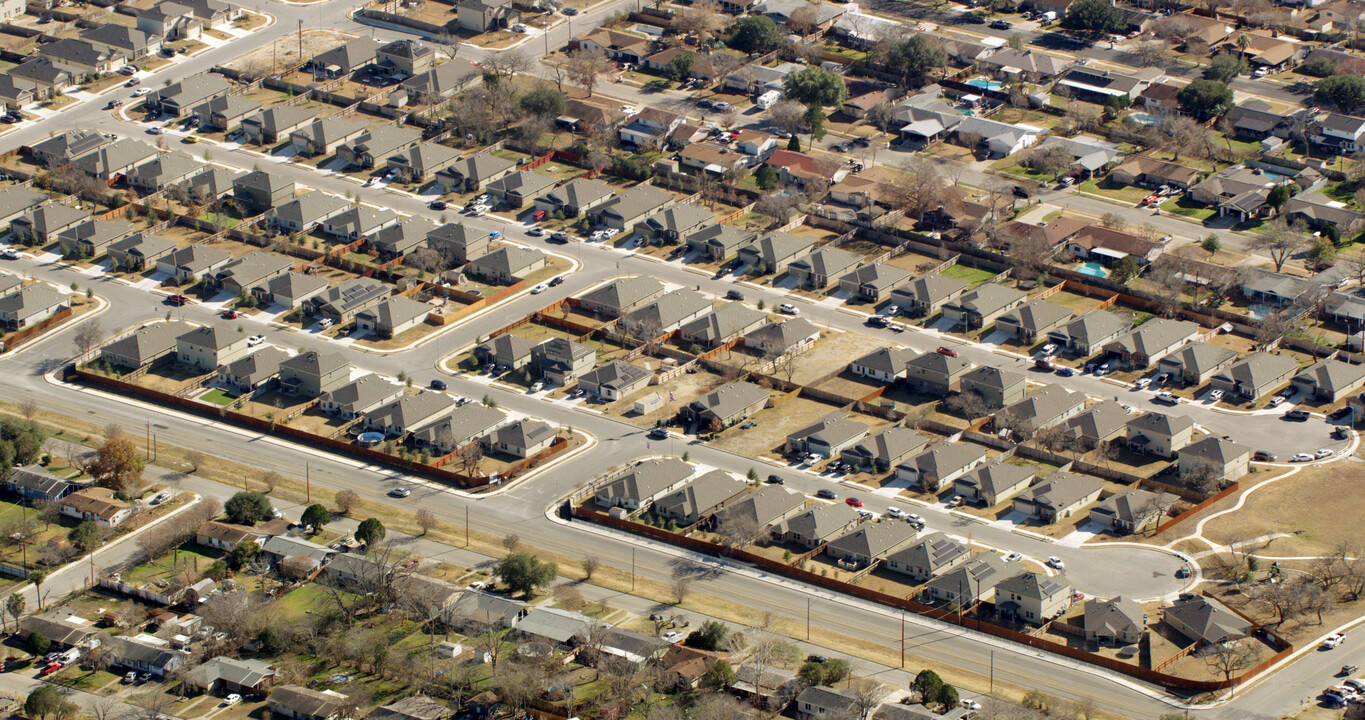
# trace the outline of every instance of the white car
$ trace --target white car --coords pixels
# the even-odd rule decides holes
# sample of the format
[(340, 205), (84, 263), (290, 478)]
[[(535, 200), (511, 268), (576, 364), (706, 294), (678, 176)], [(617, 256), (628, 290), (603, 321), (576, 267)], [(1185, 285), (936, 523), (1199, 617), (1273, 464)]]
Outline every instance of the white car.
[(893, 317), (897, 315), (901, 312), (901, 308), (897, 304), (892, 304), (887, 306), (883, 309), (882, 314), (889, 317)]
[(539, 237), (545, 235), (546, 231), (540, 227), (533, 227), (527, 230), (527, 235), (534, 237)]
[(672, 643), (678, 642), (684, 638), (685, 634), (679, 631), (669, 631), (662, 636), (662, 638), (665, 642)]
[(622, 232), (618, 229), (614, 228), (610, 228), (602, 231), (603, 237), (609, 239)]
[(222, 704), (226, 707), (229, 707), (237, 704), (241, 702), (242, 696), (239, 694), (234, 693), (227, 695)]
[(1023, 555), (1016, 551), (1011, 551), (1004, 556), (1004, 562), (1017, 562), (1023, 559)]
[(968, 710), (979, 711), (982, 709), (982, 705), (977, 701), (970, 699), (961, 699), (960, 702), (961, 707)]
[(620, 107), (620, 112), (627, 115), (632, 115), (636, 113), (637, 109), (632, 105), (624, 105)]
[(1312, 454), (1308, 453), (1298, 453), (1293, 456), (1291, 460), (1294, 462), (1306, 462), (1311, 461), (1315, 458)]
[(924, 519), (917, 514), (911, 513), (904, 518), (913, 526), (922, 527), (924, 524)]
[(1167, 404), (1174, 405), (1179, 404), (1179, 398), (1168, 392), (1164, 391), (1156, 394), (1154, 398), (1155, 401)]
[(318, 327), (323, 330), (330, 328), (334, 324), (334, 320), (330, 318), (324, 318), (318, 322)]
[(251, 336), (247, 339), (247, 343), (249, 347), (253, 347), (263, 343), (266, 339), (264, 335), (259, 334)]
[(1281, 396), (1276, 396), (1271, 399), (1267, 405), (1267, 407), (1271, 408), (1276, 407), (1284, 402), (1287, 399)]
[(1058, 350), (1057, 345), (1049, 343), (1042, 347), (1041, 351), (1044, 356), (1049, 356), (1055, 354)]
[(469, 214), (472, 217), (478, 217), (488, 213), (489, 207), (480, 205), (474, 207)]
[(545, 386), (544, 381), (537, 381), (532, 384), (530, 388), (531, 392), (539, 392), (543, 390)]
[(1256, 78), (1260, 78), (1266, 76), (1269, 72), (1268, 68), (1264, 67), (1259, 67), (1251, 74)]
[(527, 33), (527, 26), (523, 24), (517, 24), (512, 27), (512, 31), (519, 33)]
[(789, 303), (783, 303), (778, 305), (778, 311), (784, 314), (795, 315), (799, 314), (799, 309), (795, 306)]
[(1045, 561), (1048, 566), (1061, 571), (1065, 571), (1065, 564), (1061, 559), (1055, 556), (1051, 556)]
[(1323, 459), (1332, 457), (1335, 453), (1333, 450), (1324, 448), (1317, 451), (1314, 455), (1316, 459)]
[(543, 283), (539, 284), (531, 289), (531, 294), (539, 294), (549, 289), (549, 285)]
[(0, 251), (0, 258), (8, 260), (15, 260), (20, 259), (21, 255), (18, 251), (11, 247), (7, 247), (2, 251)]
[(1140, 378), (1135, 384), (1137, 388), (1141, 389), (1145, 389), (1151, 384), (1152, 380), (1151, 378)]
[(1208, 399), (1212, 402), (1217, 402), (1221, 400), (1223, 396), (1223, 391), (1218, 389), (1212, 389), (1208, 395)]
[(138, 88), (132, 92), (132, 97), (141, 97), (148, 94), (152, 91), (147, 88)]
[(148, 129), (147, 133), (152, 135), (157, 136), (164, 134), (164, 128), (160, 126), (155, 126)]
[(904, 517), (907, 515), (902, 510), (897, 507), (889, 506), (887, 509), (886, 514), (890, 517), (899, 519)]
[(1335, 633), (1325, 638), (1322, 644), (1322, 649), (1334, 649), (1339, 646), (1344, 642), (1345, 638), (1344, 634), (1339, 633)]
[(410, 496), (412, 491), (405, 487), (395, 487), (389, 492), (393, 496), (403, 498)]

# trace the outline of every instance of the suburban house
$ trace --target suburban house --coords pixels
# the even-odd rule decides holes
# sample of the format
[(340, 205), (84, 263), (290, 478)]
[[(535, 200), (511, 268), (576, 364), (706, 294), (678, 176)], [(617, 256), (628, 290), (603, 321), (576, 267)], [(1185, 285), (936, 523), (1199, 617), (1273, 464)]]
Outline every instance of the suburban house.
[[(293, 132), (303, 129), (316, 120), (316, 114), (311, 110), (279, 104), (253, 116), (246, 117), (241, 120), (241, 128), (250, 142), (260, 145), (279, 143), (290, 137)], [(371, 42), (368, 37), (361, 37), (357, 41)]]
[(758, 352), (767, 357), (780, 357), (794, 353), (800, 353), (812, 347), (820, 336), (819, 330), (805, 318), (793, 318), (778, 322), (771, 322), (755, 330), (748, 332), (744, 337), (744, 347)]
[(1131, 369), (1138, 370), (1147, 368), (1183, 345), (1200, 337), (1204, 331), (1196, 322), (1159, 318), (1150, 320), (1123, 336), (1103, 346), (1103, 350), (1109, 353)]
[(416, 432), (443, 418), (456, 407), (456, 400), (446, 393), (434, 392), (421, 392), (413, 395), (400, 395), (397, 399), (368, 412), (364, 416), (364, 425), (367, 430), (382, 432), (389, 438), (401, 437), (411, 432)]
[(613, 199), (615, 195), (612, 186), (602, 180), (578, 178), (555, 188), (535, 198), (535, 206), (537, 210), (542, 210), (551, 215), (558, 214), (564, 217), (576, 217)]
[(60, 232), (57, 238), (64, 255), (76, 256), (86, 258), (96, 258), (104, 255), (108, 246), (130, 234), (134, 228), (132, 224), (119, 220), (101, 220), (93, 218)]
[[(389, 156), (386, 162), (387, 169), (394, 172), (396, 177), (402, 182), (421, 184), (434, 180), (440, 185), (446, 176), (442, 175), (460, 160), (461, 152), (438, 143), (421, 142), (411, 147)], [(442, 185), (443, 190), (448, 186)]]
[(478, 33), (510, 27), (520, 21), (521, 15), (512, 0), (463, 0), (457, 4), (457, 21), (460, 28)]
[(980, 446), (962, 443), (943, 442), (935, 445), (908, 461), (895, 466), (896, 478), (922, 487), (926, 490), (933, 492), (962, 476), (985, 462), (986, 454)]
[(1198, 474), (1207, 469), (1220, 487), (1231, 483), (1248, 474), (1252, 451), (1250, 447), (1217, 437), (1208, 436), (1181, 449), (1176, 453), (1179, 471), (1182, 476)]
[(402, 81), (402, 89), (413, 103), (435, 105), (478, 84), (483, 78), (482, 72), (477, 64), (457, 57), (429, 69), (420, 72)]
[(940, 574), (957, 567), (969, 561), (971, 557), (971, 551), (967, 546), (938, 531), (916, 539), (914, 542), (889, 555), (883, 564), (884, 568), (910, 577), (918, 582), (925, 582)]
[(1013, 499), (1013, 509), (1046, 524), (1051, 524), (1067, 518), (1084, 506), (1098, 499), (1103, 487), (1102, 481), (1095, 477), (1063, 471), (1057, 471), (1045, 477), (1038, 483), (1026, 489)]
[(1099, 70), (1086, 67), (1074, 67), (1058, 80), (1057, 85), (1069, 92), (1071, 96), (1084, 101), (1104, 104), (1114, 97), (1123, 97), (1131, 101), (1147, 86), (1148, 81), (1107, 70)]
[(866, 437), (843, 450), (840, 456), (841, 461), (853, 464), (856, 468), (869, 468), (877, 472), (885, 472), (923, 450), (927, 445), (928, 439), (914, 430), (904, 427), (892, 426), (870, 437)]
[(508, 333), (504, 333), (476, 346), (473, 352), (475, 357), (483, 364), (495, 364), (510, 369), (519, 369), (530, 363), (532, 356), (533, 343), (521, 337)]
[(996, 319), (996, 330), (1011, 333), (1018, 341), (1027, 345), (1031, 345), (1049, 336), (1048, 334), (1068, 324), (1073, 317), (1070, 309), (1041, 300), (1035, 300), (1002, 315)]
[(592, 369), (596, 363), (596, 351), (592, 346), (557, 337), (534, 346), (531, 352), (531, 365), (546, 380), (561, 385), (566, 385)]
[(400, 295), (392, 295), (382, 300), (374, 307), (356, 312), (355, 317), (357, 330), (371, 332), (381, 338), (394, 338), (424, 323), (429, 316), (429, 308), (425, 303)]
[(890, 519), (879, 522), (864, 523), (845, 535), (826, 543), (824, 553), (847, 565), (851, 565), (861, 568), (883, 558), (914, 540), (917, 535), (916, 529), (908, 523)]
[(599, 397), (608, 402), (619, 400), (647, 387), (653, 371), (618, 360), (614, 360), (579, 376), (577, 387), (590, 396)]
[(858, 700), (851, 690), (840, 690), (821, 685), (812, 685), (802, 690), (795, 700), (796, 715), (803, 720), (811, 720), (824, 717), (835, 718), (856, 716), (857, 712)]
[(981, 397), (990, 408), (1000, 408), (1020, 402), (1024, 399), (1027, 385), (1026, 377), (1021, 373), (989, 366), (980, 366), (971, 370), (961, 377), (961, 393), (975, 393)]
[(263, 661), (251, 659), (238, 659), (226, 656), (219, 656), (210, 659), (195, 667), (185, 674), (185, 680), (189, 685), (212, 695), (245, 694), (260, 692), (274, 679), (276, 672), (273, 666)]
[[(216, 98), (226, 96), (232, 87), (231, 83), (220, 75), (198, 74), (187, 77), (179, 82), (154, 91), (144, 97), (143, 102), (150, 111), (173, 117), (180, 117), (189, 113), (191, 109)], [(163, 6), (171, 3), (162, 2)]]
[(368, 130), (353, 140), (342, 143), (336, 147), (337, 158), (351, 166), (369, 169), (386, 163), (388, 157), (415, 146), (421, 140), (421, 130), (390, 125), (383, 125)]
[(228, 95), (215, 98), (192, 108), (195, 117), (199, 119), (202, 127), (229, 133), (240, 128), (244, 120), (259, 113), (262, 107), (260, 103), (238, 95)]
[(192, 327), (187, 322), (171, 321), (145, 325), (124, 336), (105, 345), (100, 350), (100, 358), (102, 362), (115, 367), (130, 369), (137, 369), (175, 351), (177, 338)]
[(642, 461), (620, 473), (616, 478), (600, 485), (595, 495), (595, 503), (602, 507), (621, 507), (632, 511), (637, 510), (653, 502), (657, 499), (681, 487), (694, 471), (691, 466), (677, 459), (669, 458)]
[(1174, 457), (1177, 452), (1193, 440), (1194, 424), (1190, 418), (1184, 415), (1174, 415), (1158, 412), (1147, 412), (1127, 422), (1127, 444), (1134, 453), (1149, 454), (1167, 458)]
[(245, 203), (249, 210), (259, 212), (284, 205), (295, 198), (295, 183), (284, 176), (263, 171), (251, 171), (233, 179), (233, 190), (235, 197)]
[(945, 277), (936, 272), (931, 272), (920, 277), (912, 279), (908, 284), (892, 291), (892, 302), (908, 314), (926, 317), (931, 317), (947, 303), (954, 301), (970, 287), (967, 283), (958, 279)]
[(517, 458), (528, 458), (551, 447), (557, 436), (553, 427), (543, 421), (524, 419), (503, 425), (495, 430), (487, 439), (490, 450)]
[(286, 392), (296, 393), (308, 397), (315, 397), (343, 386), (349, 382), (350, 366), (343, 356), (338, 353), (323, 354), (316, 351), (305, 351), (280, 364), (280, 381)]
[[(125, 668), (163, 679), (172, 675), (184, 667), (189, 657), (189, 652), (171, 648), (168, 642), (154, 636), (140, 634), (133, 637), (112, 637), (104, 646), (111, 665), (120, 668)], [(173, 3), (163, 2), (163, 6)]]
[(403, 388), (374, 374), (367, 374), (338, 388), (322, 393), (318, 398), (318, 409), (325, 414), (337, 416), (345, 420), (350, 420), (368, 413), (397, 399), (403, 392)]
[(1158, 360), (1158, 370), (1163, 373), (1167, 373), (1187, 386), (1199, 386), (1217, 374), (1229, 369), (1237, 359), (1237, 353), (1233, 350), (1201, 342), (1191, 342)]
[(252, 291), (259, 302), (268, 305), (275, 305), (291, 310), (319, 295), (329, 288), (329, 280), (319, 275), (308, 275), (290, 271), (270, 278), (263, 284), (258, 284), (252, 287)]
[(509, 245), (505, 245), (485, 255), (474, 259), (466, 265), (465, 272), (488, 281), (509, 285), (546, 266), (547, 256), (540, 249)]
[(310, 125), (293, 131), (289, 134), (291, 144), (299, 154), (310, 156), (329, 156), (343, 144), (357, 139), (368, 132), (369, 125), (361, 120), (355, 120), (333, 116), (314, 120)]
[[(489, 153), (481, 153), (450, 163), (436, 173), (435, 182), (446, 192), (464, 193), (481, 191), (486, 184), (506, 177), (516, 172), (518, 167), (517, 162)], [(436, 145), (437, 149), (445, 146)]]
[(450, 261), (458, 267), (488, 254), (492, 234), (486, 230), (479, 230), (461, 223), (448, 223), (429, 231), (427, 235), (427, 243), (430, 248), (449, 255)]
[(849, 419), (847, 414), (837, 411), (829, 414), (812, 424), (788, 434), (785, 441), (786, 452), (792, 455), (810, 453), (826, 458), (832, 458), (845, 449), (867, 436), (869, 428), (866, 424)]
[(107, 255), (112, 267), (119, 268), (129, 272), (136, 272), (155, 267), (160, 259), (167, 256), (177, 248), (176, 242), (155, 235), (139, 232), (110, 244), (107, 249)]
[(992, 553), (983, 553), (972, 558), (968, 561), (939, 574), (926, 585), (924, 595), (930, 600), (947, 604), (955, 610), (960, 611), (982, 602), (990, 601), (995, 595), (996, 587), (1006, 579), (1025, 571), (1018, 562), (1005, 562), (999, 555)]
[(123, 138), (76, 159), (72, 163), (72, 167), (86, 174), (103, 181), (112, 181), (121, 176), (129, 175), (140, 166), (156, 160), (161, 155), (154, 146), (129, 138)]
[(248, 293), (256, 286), (292, 270), (295, 260), (266, 251), (254, 251), (223, 265), (213, 276), (213, 281), (216, 286), (227, 292), (240, 296)]
[(1365, 365), (1357, 365), (1329, 358), (1317, 362), (1302, 371), (1291, 380), (1293, 386), (1306, 396), (1330, 403), (1345, 399), (1365, 385)]
[(732, 225), (711, 225), (694, 231), (686, 236), (686, 245), (689, 251), (699, 253), (717, 262), (724, 261), (736, 256), (739, 251), (750, 245), (756, 240), (752, 233)]
[(962, 378), (971, 366), (969, 362), (959, 357), (952, 357), (939, 353), (926, 353), (910, 360), (906, 365), (906, 384), (918, 392), (943, 396), (960, 391)]
[(1027, 571), (1006, 579), (996, 586), (995, 603), (997, 612), (1025, 623), (1039, 625), (1056, 617), (1070, 607), (1074, 588), (1064, 575), (1049, 576), (1035, 571)]
[(954, 323), (963, 325), (966, 329), (983, 328), (989, 326), (1004, 314), (1023, 305), (1028, 295), (1016, 289), (995, 283), (987, 282), (942, 305), (943, 316)]
[(1106, 400), (1089, 407), (1064, 423), (1065, 432), (1071, 437), (1084, 441), (1084, 447), (1094, 449), (1125, 434), (1129, 415), (1122, 405), (1112, 400)]
[(1214, 375), (1210, 380), (1210, 386), (1244, 401), (1251, 402), (1278, 389), (1291, 381), (1300, 372), (1300, 366), (1292, 356), (1262, 352), (1254, 353), (1233, 364), (1227, 369)]
[(617, 317), (634, 311), (656, 300), (664, 294), (664, 285), (655, 279), (641, 276), (632, 276), (613, 280), (588, 292), (580, 297), (580, 307), (590, 312), (609, 317)]
[(714, 348), (761, 328), (768, 322), (768, 314), (739, 302), (729, 302), (720, 306), (710, 313), (698, 319), (682, 325), (678, 330), (678, 338), (685, 343), (693, 343), (705, 348)]
[(177, 340), (177, 358), (179, 362), (191, 365), (202, 372), (213, 370), (247, 355), (250, 351), (246, 335), (219, 322), (200, 326), (181, 335)]
[(4, 487), (24, 499), (43, 502), (56, 502), (78, 489), (78, 486), (55, 475), (37, 463), (13, 468), (8, 478), (4, 480)]
[(1088, 357), (1098, 352), (1101, 348), (1122, 336), (1132, 328), (1132, 322), (1130, 318), (1103, 310), (1093, 309), (1048, 333), (1049, 339), (1079, 356)]
[(861, 255), (833, 247), (825, 247), (789, 264), (788, 274), (803, 287), (809, 289), (823, 289), (860, 265), (862, 261)]
[(689, 527), (705, 517), (724, 507), (728, 501), (749, 490), (749, 483), (721, 470), (713, 470), (697, 478), (681, 488), (656, 500), (653, 506), (654, 514), (673, 521), (681, 527)]
[(774, 231), (764, 235), (752, 243), (738, 249), (736, 254), (741, 261), (764, 274), (778, 274), (785, 270), (794, 262), (810, 254), (813, 250), (813, 239), (806, 237), (799, 237), (780, 231)]
[(621, 316), (618, 322), (619, 327), (626, 332), (642, 339), (652, 339), (676, 329), (689, 322), (700, 318), (711, 312), (715, 301), (688, 288), (681, 288), (663, 295), (650, 303)]
[(1134, 487), (1130, 487), (1102, 500), (1090, 510), (1089, 518), (1091, 522), (1101, 525), (1118, 534), (1131, 534), (1140, 533), (1153, 524), (1158, 522), (1163, 512), (1174, 504), (1177, 497), (1167, 493), (1157, 493)]
[(487, 183), (483, 189), (494, 200), (502, 205), (512, 208), (520, 208), (530, 199), (536, 198), (557, 184), (557, 180), (550, 176), (522, 170)]
[(1253, 629), (1251, 623), (1216, 599), (1201, 595), (1196, 595), (1186, 600), (1178, 600), (1164, 610), (1163, 619), (1166, 624), (1193, 641), (1210, 645), (1217, 645), (1247, 637)]
[(59, 509), (62, 514), (80, 521), (92, 521), (105, 528), (115, 528), (133, 515), (133, 505), (115, 498), (114, 491), (104, 487), (87, 487), (68, 494), (59, 501)]
[(782, 522), (800, 513), (806, 506), (806, 496), (800, 492), (773, 485), (767, 485), (751, 493), (734, 500), (716, 514), (716, 524), (718, 528), (734, 527), (764, 529)]
[(1050, 384), (1022, 400), (997, 412), (995, 416), (995, 426), (999, 430), (1021, 431), (1026, 435), (1051, 427), (1077, 416), (1086, 408), (1086, 397), (1084, 393), (1070, 391), (1059, 384)]
[(732, 382), (723, 385), (695, 400), (680, 410), (680, 414), (690, 422), (700, 423), (702, 427), (729, 427), (747, 418), (765, 407), (770, 398), (769, 390), (747, 382)]
[(341, 716), (348, 700), (347, 696), (331, 690), (319, 691), (297, 686), (281, 686), (274, 689), (269, 695), (267, 705), (272, 715), (296, 720), (344, 720)]
[(240, 543), (248, 542), (260, 545), (268, 536), (264, 530), (226, 522), (210, 520), (197, 527), (195, 534), (195, 542), (203, 546), (225, 551), (230, 551)]
[(454, 452), (476, 441), (484, 442), (484, 438), (501, 425), (507, 422), (507, 416), (502, 410), (485, 406), (480, 403), (467, 403), (458, 407), (452, 412), (429, 423), (414, 433), (413, 439), (416, 446), (430, 449), (443, 455)]
[(1110, 171), (1108, 178), (1114, 182), (1126, 185), (1136, 185), (1151, 188), (1166, 186), (1187, 190), (1200, 181), (1202, 174), (1199, 170), (1180, 164), (1140, 155), (1131, 155)]
[(70, 306), (70, 296), (62, 294), (54, 287), (45, 282), (35, 282), (24, 286), (18, 291), (0, 297), (0, 325), (9, 330), (17, 330), (46, 320), (62, 310)]
[(1146, 614), (1141, 604), (1134, 600), (1117, 596), (1109, 600), (1092, 598), (1085, 601), (1082, 625), (1086, 641), (1115, 645), (1129, 645), (1139, 643), (1146, 630)]
[(906, 348), (883, 347), (875, 350), (849, 364), (848, 369), (852, 374), (877, 380), (886, 383), (892, 383), (907, 376), (907, 365), (918, 356), (913, 350)]
[(711, 210), (693, 203), (682, 203), (655, 212), (633, 226), (634, 233), (655, 241), (670, 244), (679, 243), (684, 238), (714, 222), (716, 216)]
[(384, 208), (372, 208), (365, 206), (353, 206), (327, 219), (323, 224), (323, 233), (345, 242), (353, 242), (366, 239), (383, 229), (397, 224), (400, 218), (394, 211)]
[(275, 346), (266, 346), (246, 356), (220, 366), (218, 370), (218, 380), (222, 385), (239, 394), (248, 394), (267, 385), (278, 378), (280, 363), (289, 358), (289, 353)]
[(279, 230), (290, 233), (307, 233), (320, 224), (346, 211), (352, 205), (344, 198), (324, 193), (320, 191), (311, 191), (281, 205), (270, 208), (267, 214), (267, 223)]
[(871, 263), (862, 266), (840, 277), (839, 282), (841, 291), (856, 299), (872, 303), (878, 303), (890, 297), (892, 292), (909, 282), (912, 277), (912, 272), (896, 266), (882, 263)]
[(864, 519), (854, 508), (842, 503), (838, 504), (816, 504), (804, 512), (781, 521), (772, 527), (772, 535), (775, 541), (785, 543), (793, 543), (808, 549), (816, 548), (830, 538), (843, 535)]
[(980, 503), (985, 507), (993, 507), (1012, 498), (1027, 489), (1037, 474), (1037, 467), (1032, 465), (998, 462), (979, 467), (953, 481), (955, 493), (971, 501)]

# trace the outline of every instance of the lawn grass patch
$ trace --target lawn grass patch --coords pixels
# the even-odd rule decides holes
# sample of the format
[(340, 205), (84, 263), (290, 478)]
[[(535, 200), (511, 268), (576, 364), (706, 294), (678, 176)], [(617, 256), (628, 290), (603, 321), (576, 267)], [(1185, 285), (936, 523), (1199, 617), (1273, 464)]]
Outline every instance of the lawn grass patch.
[(959, 264), (955, 264), (941, 271), (941, 276), (960, 280), (967, 283), (972, 288), (984, 283), (995, 277), (996, 273), (987, 270), (969, 267)]

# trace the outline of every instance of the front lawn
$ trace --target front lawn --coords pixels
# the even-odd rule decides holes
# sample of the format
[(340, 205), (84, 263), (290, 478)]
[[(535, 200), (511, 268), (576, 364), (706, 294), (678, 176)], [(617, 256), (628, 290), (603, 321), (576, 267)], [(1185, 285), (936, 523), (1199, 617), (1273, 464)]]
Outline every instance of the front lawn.
[(1190, 218), (1197, 221), (1202, 222), (1216, 215), (1218, 211), (1216, 207), (1209, 206), (1194, 200), (1187, 195), (1183, 195), (1174, 202), (1169, 202), (1162, 206), (1161, 210)]
[(1137, 205), (1146, 197), (1152, 193), (1148, 190), (1138, 187), (1113, 182), (1107, 178), (1092, 179), (1083, 183), (1078, 187), (1078, 191), (1093, 194), (1112, 199), (1125, 204)]

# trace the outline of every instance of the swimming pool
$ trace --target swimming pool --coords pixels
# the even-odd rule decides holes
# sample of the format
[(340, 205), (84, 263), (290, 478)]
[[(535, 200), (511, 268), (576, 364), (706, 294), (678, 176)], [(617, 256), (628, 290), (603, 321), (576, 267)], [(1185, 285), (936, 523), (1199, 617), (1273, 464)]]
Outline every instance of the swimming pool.
[(988, 80), (983, 78), (975, 78), (966, 82), (965, 84), (991, 91), (1001, 91), (1006, 87), (1005, 84), (997, 81)]
[(1132, 119), (1133, 121), (1143, 125), (1154, 125), (1159, 122), (1159, 118), (1149, 114), (1143, 113), (1131, 113), (1128, 117)]
[(1094, 262), (1090, 262), (1084, 264), (1076, 270), (1079, 273), (1101, 278), (1107, 277), (1109, 273), (1101, 264)]

